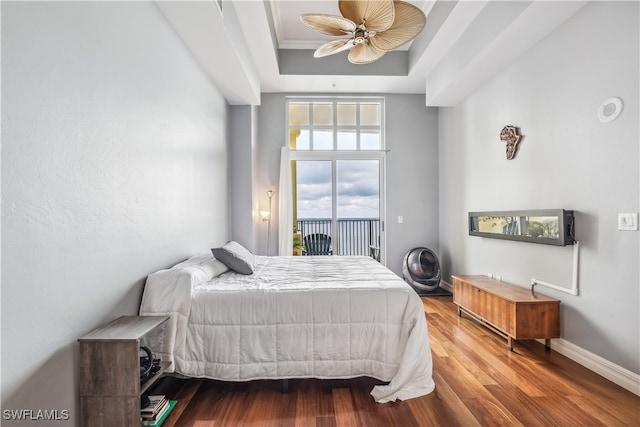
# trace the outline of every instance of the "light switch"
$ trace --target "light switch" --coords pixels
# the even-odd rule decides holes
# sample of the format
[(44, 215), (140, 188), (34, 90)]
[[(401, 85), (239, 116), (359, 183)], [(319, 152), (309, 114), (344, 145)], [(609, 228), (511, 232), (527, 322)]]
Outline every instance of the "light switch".
[(398, 216), (398, 223), (401, 224), (405, 221), (404, 220), (403, 216)]
[(618, 230), (625, 230), (638, 231), (638, 213), (618, 213)]

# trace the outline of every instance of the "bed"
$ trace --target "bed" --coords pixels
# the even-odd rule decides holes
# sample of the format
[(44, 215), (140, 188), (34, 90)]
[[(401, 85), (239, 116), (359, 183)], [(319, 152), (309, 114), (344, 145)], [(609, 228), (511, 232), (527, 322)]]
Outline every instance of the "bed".
[(381, 381), (370, 393), (377, 402), (404, 400), (425, 395), (434, 390), (431, 353), (422, 302), (410, 286), (388, 269), (369, 257), (331, 256), (254, 257), (253, 274), (238, 274), (209, 253), (196, 255), (169, 269), (158, 271), (148, 276), (143, 294), (140, 315), (170, 315), (170, 320), (154, 346), (160, 358), (173, 363), (168, 371), (185, 376), (237, 382), (264, 379), (373, 377)]

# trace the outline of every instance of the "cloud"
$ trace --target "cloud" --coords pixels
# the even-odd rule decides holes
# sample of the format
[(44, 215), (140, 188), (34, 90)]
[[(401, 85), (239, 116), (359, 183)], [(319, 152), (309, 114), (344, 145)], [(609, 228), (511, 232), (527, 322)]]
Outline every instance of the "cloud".
[[(336, 163), (338, 215), (341, 218), (379, 218), (379, 181), (378, 177), (379, 167), (378, 161), (362, 160), (341, 160)], [(331, 218), (331, 203), (332, 192), (331, 171), (331, 161), (297, 161), (297, 176), (298, 214), (299, 218)]]
[(338, 162), (337, 176), (338, 184), (338, 195), (343, 196), (365, 197), (372, 196), (379, 197), (379, 165), (378, 161), (372, 160), (358, 160), (354, 161), (346, 160)]

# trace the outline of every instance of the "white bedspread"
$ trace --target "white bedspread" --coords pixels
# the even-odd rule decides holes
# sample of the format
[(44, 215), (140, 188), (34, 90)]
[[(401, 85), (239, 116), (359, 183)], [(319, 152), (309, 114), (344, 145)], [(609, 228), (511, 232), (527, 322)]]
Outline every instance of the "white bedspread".
[(319, 256), (315, 257), (257, 257), (256, 273), (246, 276), (230, 271), (211, 278), (220, 272), (220, 263), (209, 255), (195, 256), (171, 269), (157, 272), (148, 277), (140, 310), (140, 315), (170, 315), (171, 319), (161, 342), (160, 358), (173, 362), (172, 370), (182, 375), (233, 381), (244, 381), (258, 379), (374, 377), (390, 384), (376, 386), (370, 394), (379, 402), (409, 399), (430, 393), (434, 388), (431, 353), (422, 302), (410, 286), (385, 267), (368, 257)]

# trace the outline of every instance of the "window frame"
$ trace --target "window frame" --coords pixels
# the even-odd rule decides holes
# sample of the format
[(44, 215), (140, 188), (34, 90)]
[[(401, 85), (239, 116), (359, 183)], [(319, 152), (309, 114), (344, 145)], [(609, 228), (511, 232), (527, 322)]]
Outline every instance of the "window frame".
[[(339, 97), (319, 96), (286, 96), (286, 135), (289, 139), (292, 130), (307, 131), (309, 136), (309, 149), (300, 150), (290, 146), (290, 140), (285, 142), (294, 152), (372, 152), (385, 151), (385, 110), (384, 97), (376, 96), (361, 96)], [(291, 103), (309, 103), (308, 124), (291, 124), (289, 117)], [(332, 104), (332, 125), (317, 125), (313, 123), (314, 114), (313, 109), (313, 104)], [(356, 104), (356, 125), (338, 125), (337, 115), (338, 111), (338, 104)], [(361, 104), (377, 104), (380, 108), (379, 125), (362, 125), (361, 120)], [(332, 149), (314, 149), (314, 131), (330, 131), (332, 135)], [(356, 136), (356, 149), (338, 149), (338, 132), (343, 131), (354, 131)], [(368, 133), (365, 131), (378, 132), (380, 139), (380, 146), (376, 149), (361, 149), (361, 135)]]
[[(332, 178), (332, 212), (333, 230), (337, 230), (337, 187), (336, 165), (338, 160), (379, 160), (379, 202), (380, 206), (379, 217), (380, 224), (379, 261), (386, 266), (386, 155), (387, 151), (385, 141), (385, 98), (380, 96), (285, 96), (285, 130), (286, 137), (285, 146), (290, 147), (291, 159), (292, 163), (298, 160), (322, 160), (331, 162)], [(356, 117), (356, 126), (341, 126), (340, 129), (349, 128), (357, 129), (357, 142), (355, 150), (337, 149), (337, 103), (352, 103), (363, 104), (380, 103), (380, 126), (361, 126), (360, 121), (359, 107)], [(313, 125), (313, 116), (312, 107), (314, 102), (319, 103), (333, 103), (333, 125)], [(289, 106), (291, 102), (304, 102), (309, 103), (309, 125), (291, 125), (289, 117)], [(333, 129), (333, 150), (324, 149), (313, 150), (312, 133), (313, 129)], [(360, 149), (360, 129), (371, 130), (378, 129), (380, 134), (380, 149)], [(309, 143), (310, 149), (297, 150), (291, 147), (291, 130), (309, 130), (310, 139)], [(339, 244), (339, 238), (333, 235), (335, 244)]]

